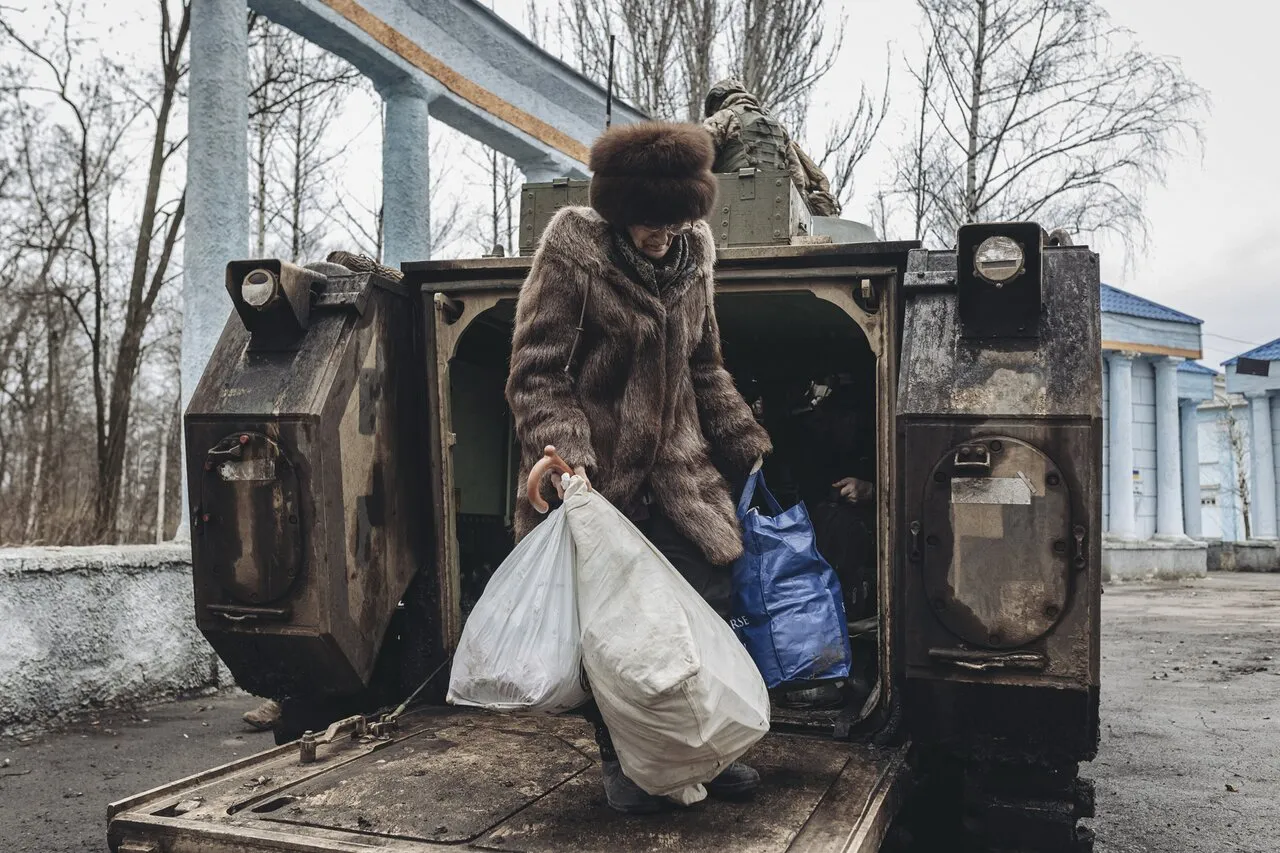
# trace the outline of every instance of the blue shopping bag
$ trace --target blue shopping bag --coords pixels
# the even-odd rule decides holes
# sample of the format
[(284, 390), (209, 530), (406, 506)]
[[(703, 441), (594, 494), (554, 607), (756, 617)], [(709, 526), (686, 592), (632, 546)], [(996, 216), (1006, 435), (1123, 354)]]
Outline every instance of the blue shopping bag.
[[(842, 678), (849, 676), (850, 644), (841, 588), (835, 572), (817, 550), (814, 530), (803, 501), (784, 511), (765, 484), (762, 472), (756, 471), (746, 482), (737, 510), (744, 534), (744, 554), (733, 566), (732, 626), (756, 663), (769, 689), (788, 682)], [(767, 516), (750, 507), (757, 487), (772, 515)]]

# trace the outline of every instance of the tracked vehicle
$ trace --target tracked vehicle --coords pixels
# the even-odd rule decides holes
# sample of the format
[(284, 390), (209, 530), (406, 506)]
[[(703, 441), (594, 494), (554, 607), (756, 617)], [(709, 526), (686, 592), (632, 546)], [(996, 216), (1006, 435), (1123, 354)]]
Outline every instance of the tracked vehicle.
[[(226, 283), (234, 311), (185, 416), (197, 623), (244, 688), (285, 703), (277, 748), (110, 805), (109, 840), (113, 851), (323, 850), (858, 851), (914, 849), (1089, 850), (1092, 796), (1076, 769), (1096, 752), (1098, 733), (1101, 459), (1099, 257), (1027, 223), (965, 225), (953, 251), (930, 251), (906, 242), (848, 242), (855, 225), (807, 217), (784, 175), (723, 175), (713, 227), (720, 242), (716, 307), (727, 365), (749, 399), (790, 418), (798, 387), (810, 404), (837, 380), (861, 420), (856, 447), (876, 486), (868, 536), (843, 563), (859, 674), (838, 685), (834, 702), (775, 702), (772, 733), (747, 757), (764, 778), (752, 803), (713, 803), (648, 818), (617, 817), (604, 804), (590, 729), (579, 719), (504, 716), (444, 706), (450, 652), (485, 581), (510, 549), (518, 452), (503, 394), (516, 298), (541, 226), (584, 187), (565, 182), (524, 188), (521, 257), (407, 263), (397, 272), (345, 254), (330, 257), (341, 265), (308, 270), (270, 259), (230, 263)], [(804, 432), (774, 434), (778, 456), (799, 453)]]

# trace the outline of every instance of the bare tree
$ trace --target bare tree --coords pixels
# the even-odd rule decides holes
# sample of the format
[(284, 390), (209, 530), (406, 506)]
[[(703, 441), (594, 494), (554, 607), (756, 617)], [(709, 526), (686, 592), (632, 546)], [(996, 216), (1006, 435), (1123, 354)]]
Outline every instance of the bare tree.
[[(925, 63), (926, 121), (941, 143), (916, 175), (924, 175), (933, 231), (951, 234), (959, 224), (980, 220), (1034, 220), (1080, 233), (1110, 232), (1132, 246), (1146, 243), (1143, 202), (1148, 184), (1163, 180), (1165, 163), (1188, 137), (1200, 142), (1200, 116), (1207, 103), (1207, 94), (1184, 75), (1177, 60), (1144, 52), (1127, 31), (1113, 24), (1095, 0), (916, 0), (924, 15), (924, 33), (937, 65), (935, 74)], [(899, 182), (897, 190), (910, 196), (914, 189)]]
[(682, 75), (681, 84), (686, 100), (684, 119), (695, 122), (702, 120), (705, 95), (714, 83), (718, 56), (717, 42), (726, 16), (725, 2), (721, 0), (682, 0), (677, 9), (680, 37), (678, 46)]
[[(950, 221), (936, 215), (935, 188), (947, 184), (946, 153), (939, 140), (943, 132), (932, 119), (930, 101), (936, 82), (938, 62), (933, 43), (926, 39), (923, 59), (918, 67), (908, 62), (906, 68), (915, 84), (918, 101), (912, 114), (912, 134), (908, 143), (901, 145), (894, 154), (891, 201), (903, 202), (910, 222), (909, 232), (914, 240), (944, 244), (950, 240), (954, 227)], [(882, 190), (881, 203), (883, 209), (884, 203)]]
[(616, 34), (615, 67), (615, 85), (621, 96), (641, 110), (655, 118), (673, 118), (683, 112), (686, 103), (678, 94), (682, 33), (681, 7), (686, 0), (561, 0), (561, 25), (570, 35), (575, 46), (577, 63), (582, 72), (603, 84), (607, 81), (609, 62), (609, 37)]
[[(26, 39), (9, 24), (1, 21), (6, 36), (32, 61), (41, 66), (49, 82), (44, 88), (71, 117), (67, 130), (77, 181), (77, 203), (90, 284), (87, 298), (61, 291), (90, 345), (94, 398), (97, 469), (94, 511), (95, 539), (113, 539), (135, 379), (140, 365), (142, 342), (180, 234), (185, 206), (184, 194), (162, 201), (164, 187), (173, 185), (167, 168), (186, 140), (170, 127), (179, 96), (179, 86), (186, 73), (185, 50), (190, 21), (190, 4), (159, 0), (159, 68), (136, 84), (125, 71), (104, 59), (86, 66), (81, 60), (83, 43), (73, 30), (78, 14), (75, 4), (54, 3), (61, 26), (58, 40), (46, 45)], [(145, 137), (149, 138), (146, 175), (138, 217), (130, 225), (134, 249), (130, 270), (117, 299), (112, 287), (112, 190), (120, 183), (127, 158), (121, 143), (137, 122), (145, 122)]]
[(828, 33), (826, 21), (828, 16), (826, 0), (790, 0), (784, 3), (773, 0), (738, 0), (731, 22), (730, 64), (741, 76), (748, 90), (787, 123), (795, 137), (803, 134), (812, 87), (833, 67), (842, 43), (845, 25), (844, 17), (839, 17), (834, 33)]
[(748, 88), (798, 136), (802, 135), (813, 86), (832, 68), (844, 37), (844, 18), (830, 29), (827, 0), (791, 0), (785, 4), (766, 0), (561, 0), (560, 39), (574, 45), (576, 64), (584, 74), (603, 83), (607, 74), (609, 34), (618, 36), (618, 91), (637, 107), (656, 118), (701, 120), (703, 98), (716, 77), (741, 77)]
[(371, 94), (370, 86), (352, 65), (309, 44), (303, 37), (252, 12), (248, 17), (250, 52), (250, 81), (249, 101), (251, 194), (255, 249), (259, 257), (278, 252), (295, 261), (310, 255), (328, 240), (332, 208), (331, 188), (338, 184), (334, 170), (344, 160), (350, 143), (361, 135), (335, 133), (330, 117), (342, 112), (350, 96), (359, 91)]
[(832, 193), (843, 207), (849, 203), (854, 193), (855, 170), (871, 149), (889, 109), (889, 95), (891, 80), (891, 55), (887, 54), (885, 86), (878, 103), (869, 94), (865, 83), (861, 87), (856, 106), (846, 119), (836, 121), (829, 130), (821, 153), (816, 162), (830, 180)]
[(1234, 482), (1221, 484), (1223, 489), (1238, 499), (1244, 527), (1244, 539), (1251, 539), (1251, 494), (1248, 475), (1250, 462), (1248, 452), (1248, 440), (1244, 426), (1229, 396), (1225, 395), (1224, 406), (1218, 424), (1224, 448), (1230, 455), (1233, 465)]
[(477, 208), (469, 228), (462, 228), (482, 253), (487, 254), (499, 248), (506, 255), (514, 254), (516, 239), (516, 219), (523, 177), (516, 163), (510, 158), (480, 143), (470, 143), (467, 152), (467, 159), (484, 173), (488, 200)]

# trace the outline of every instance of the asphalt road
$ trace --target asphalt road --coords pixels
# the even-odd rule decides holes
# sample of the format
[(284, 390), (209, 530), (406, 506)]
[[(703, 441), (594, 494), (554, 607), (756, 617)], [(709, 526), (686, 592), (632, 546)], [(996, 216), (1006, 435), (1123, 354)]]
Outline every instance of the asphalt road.
[[(1107, 853), (1258, 853), (1280, 851), (1280, 659), (1280, 620), (1280, 575), (1217, 575), (1203, 581), (1109, 586), (1103, 598), (1103, 743), (1098, 760), (1085, 771), (1098, 786), (1097, 850)], [(248, 732), (238, 717), (257, 703), (251, 696), (233, 693), (102, 715), (37, 738), (0, 738), (0, 838), (6, 851), (73, 853), (105, 850), (105, 807), (108, 802), (271, 746), (270, 735)]]
[(1103, 595), (1102, 740), (1100, 755), (1084, 773), (1096, 780), (1098, 817), (1091, 823), (1098, 837), (1097, 851), (1116, 853), (1275, 853), (1280, 850), (1280, 574), (1215, 574), (1205, 580), (1171, 583), (1109, 586)]

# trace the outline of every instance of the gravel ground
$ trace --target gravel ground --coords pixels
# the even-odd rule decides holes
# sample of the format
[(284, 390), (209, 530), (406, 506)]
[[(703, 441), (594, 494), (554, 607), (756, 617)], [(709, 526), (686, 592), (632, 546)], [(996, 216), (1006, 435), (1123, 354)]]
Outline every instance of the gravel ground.
[[(1100, 853), (1258, 853), (1280, 851), (1280, 674), (1280, 626), (1280, 575), (1216, 574), (1207, 579), (1177, 583), (1111, 585), (1103, 596), (1103, 741), (1099, 758), (1083, 772), (1097, 781), (1099, 817), (1093, 821)], [(105, 714), (36, 738), (0, 738), (0, 833), (6, 852), (79, 853), (105, 850), (105, 807), (108, 802), (271, 746), (270, 735), (249, 732), (239, 718), (258, 701), (239, 692)]]
[(1259, 853), (1280, 851), (1280, 575), (1214, 573), (1208, 579), (1175, 583), (1111, 585), (1103, 595), (1102, 742), (1099, 757), (1083, 773), (1097, 780), (1098, 816), (1092, 823), (1098, 838), (1097, 850), (1107, 853)]

